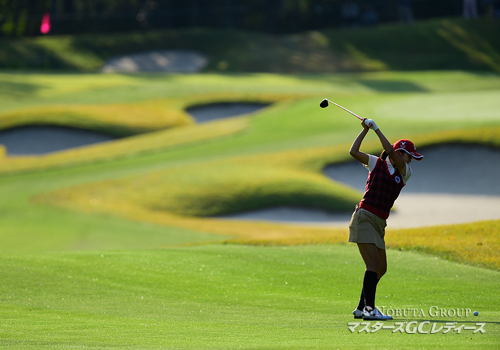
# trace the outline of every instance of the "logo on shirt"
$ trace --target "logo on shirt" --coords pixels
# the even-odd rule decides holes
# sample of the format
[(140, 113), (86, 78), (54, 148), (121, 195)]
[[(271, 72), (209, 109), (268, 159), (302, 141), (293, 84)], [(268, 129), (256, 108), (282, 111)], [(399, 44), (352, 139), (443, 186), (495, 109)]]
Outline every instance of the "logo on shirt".
[(396, 176), (395, 179), (396, 183), (400, 184), (399, 183), (401, 182), (401, 178), (398, 176)]

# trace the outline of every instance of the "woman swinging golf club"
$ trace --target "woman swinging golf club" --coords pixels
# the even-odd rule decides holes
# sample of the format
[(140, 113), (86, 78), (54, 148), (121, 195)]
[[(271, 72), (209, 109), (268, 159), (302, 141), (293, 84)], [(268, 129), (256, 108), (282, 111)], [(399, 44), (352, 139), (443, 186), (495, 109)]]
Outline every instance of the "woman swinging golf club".
[[(353, 157), (364, 165), (369, 171), (363, 198), (353, 214), (349, 227), (349, 242), (357, 243), (361, 255), (366, 266), (361, 295), (358, 306), (353, 312), (355, 318), (362, 318), (366, 320), (385, 320), (392, 319), (392, 316), (383, 315), (375, 306), (375, 298), (377, 285), (381, 277), (386, 273), (387, 265), (384, 236), (385, 234), (386, 220), (395, 201), (411, 175), (411, 169), (409, 165), (412, 159), (420, 160), (424, 157), (417, 152), (413, 143), (408, 140), (399, 140), (393, 146), (384, 136), (373, 120), (364, 118), (362, 122), (363, 129), (351, 146), (350, 153)], [(379, 138), (384, 150), (379, 158), (359, 151), (361, 144), (369, 129), (373, 129)]]

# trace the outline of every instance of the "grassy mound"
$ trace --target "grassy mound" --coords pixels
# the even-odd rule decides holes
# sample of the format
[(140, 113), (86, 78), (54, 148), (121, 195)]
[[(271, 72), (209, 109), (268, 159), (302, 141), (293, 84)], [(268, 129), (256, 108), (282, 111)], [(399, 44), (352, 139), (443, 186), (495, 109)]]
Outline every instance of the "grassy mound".
[[(235, 242), (243, 242), (247, 244), (280, 245), (322, 243), (337, 243), (345, 241), (346, 230), (291, 228), (287, 225), (262, 225), (192, 217), (213, 216), (283, 205), (316, 208), (334, 212), (351, 210), (360, 199), (360, 194), (328, 179), (315, 171), (317, 167), (321, 169), (327, 164), (343, 158), (349, 145), (339, 147), (288, 152), (282, 152), (227, 158), (223, 160), (199, 161), (192, 164), (184, 164), (129, 177), (82, 185), (44, 194), (35, 199), (36, 204), (55, 205), (86, 213), (105, 213), (136, 220), (239, 237)], [(496, 252), (500, 247), (500, 239), (498, 222), (433, 228), (420, 232), (399, 230), (394, 241), (391, 236), (391, 245), (398, 248), (413, 248), (462, 262), (499, 269), (500, 263)], [(418, 144), (425, 145), (440, 142), (475, 142), (479, 139), (497, 147), (500, 128), (490, 128), (426, 135), (414, 139)], [(447, 232), (463, 238), (449, 241)]]
[(101, 105), (39, 106), (18, 110), (0, 115), (0, 129), (6, 129), (28, 125), (60, 125), (83, 129), (88, 129), (116, 136), (127, 136), (187, 125), (193, 123), (188, 115), (169, 106), (173, 102), (161, 100), (132, 104)]

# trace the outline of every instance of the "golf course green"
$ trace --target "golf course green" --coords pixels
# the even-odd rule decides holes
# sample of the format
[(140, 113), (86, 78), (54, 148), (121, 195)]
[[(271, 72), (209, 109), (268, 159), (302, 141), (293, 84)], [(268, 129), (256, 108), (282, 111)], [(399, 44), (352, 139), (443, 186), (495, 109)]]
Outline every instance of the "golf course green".
[[(374, 71), (285, 74), (268, 72), (218, 72), (210, 63), (206, 71), (190, 75), (142, 73), (128, 74), (68, 71), (0, 70), (0, 130), (30, 125), (51, 125), (79, 128), (121, 137), (115, 141), (36, 156), (11, 157), (3, 147), (0, 156), (0, 349), (353, 349), (370, 347), (380, 349), (496, 349), (500, 341), (500, 311), (497, 306), (500, 283), (500, 220), (445, 226), (387, 230), (388, 272), (378, 286), (376, 305), (394, 314), (394, 320), (379, 325), (352, 319), (359, 297), (364, 266), (355, 245), (347, 243), (347, 229), (226, 220), (221, 215), (285, 205), (349, 213), (363, 194), (323, 175), (323, 167), (350, 159), (348, 149), (361, 128), (360, 121), (337, 107), (319, 108), (319, 103), (325, 96), (364, 117), (373, 118), (390, 141), (408, 137), (419, 147), (443, 144), (477, 144), (500, 150), (500, 78), (495, 63), (499, 53), (492, 47), (489, 70), (446, 69), (440, 66), (416, 70), (390, 68)], [(199, 124), (185, 111), (193, 106), (234, 101), (269, 105), (251, 114)], [(363, 145), (364, 152), (378, 155), (382, 149), (376, 136), (370, 132)], [(64, 53), (79, 63), (75, 51)], [(424, 32), (432, 26), (425, 24), (420, 28)], [(340, 33), (325, 33), (329, 38)]]

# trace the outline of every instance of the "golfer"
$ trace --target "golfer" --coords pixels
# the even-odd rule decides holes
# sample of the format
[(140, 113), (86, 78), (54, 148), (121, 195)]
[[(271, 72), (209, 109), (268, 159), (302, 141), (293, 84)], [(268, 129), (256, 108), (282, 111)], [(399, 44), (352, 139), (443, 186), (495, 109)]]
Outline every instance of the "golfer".
[[(386, 220), (395, 201), (411, 175), (411, 169), (409, 165), (412, 159), (421, 160), (424, 156), (417, 153), (414, 144), (408, 140), (400, 140), (391, 145), (373, 120), (364, 118), (362, 122), (363, 129), (354, 141), (350, 150), (350, 154), (368, 169), (369, 173), (363, 198), (353, 214), (349, 226), (349, 241), (357, 244), (366, 267), (361, 295), (358, 306), (353, 312), (355, 318), (362, 318), (368, 320), (385, 320), (392, 319), (392, 316), (383, 315), (375, 306), (375, 298), (377, 285), (382, 276), (386, 273), (387, 267), (385, 244), (384, 240)], [(380, 140), (384, 150), (380, 157), (369, 155), (360, 151), (361, 144), (370, 128), (374, 130)]]

